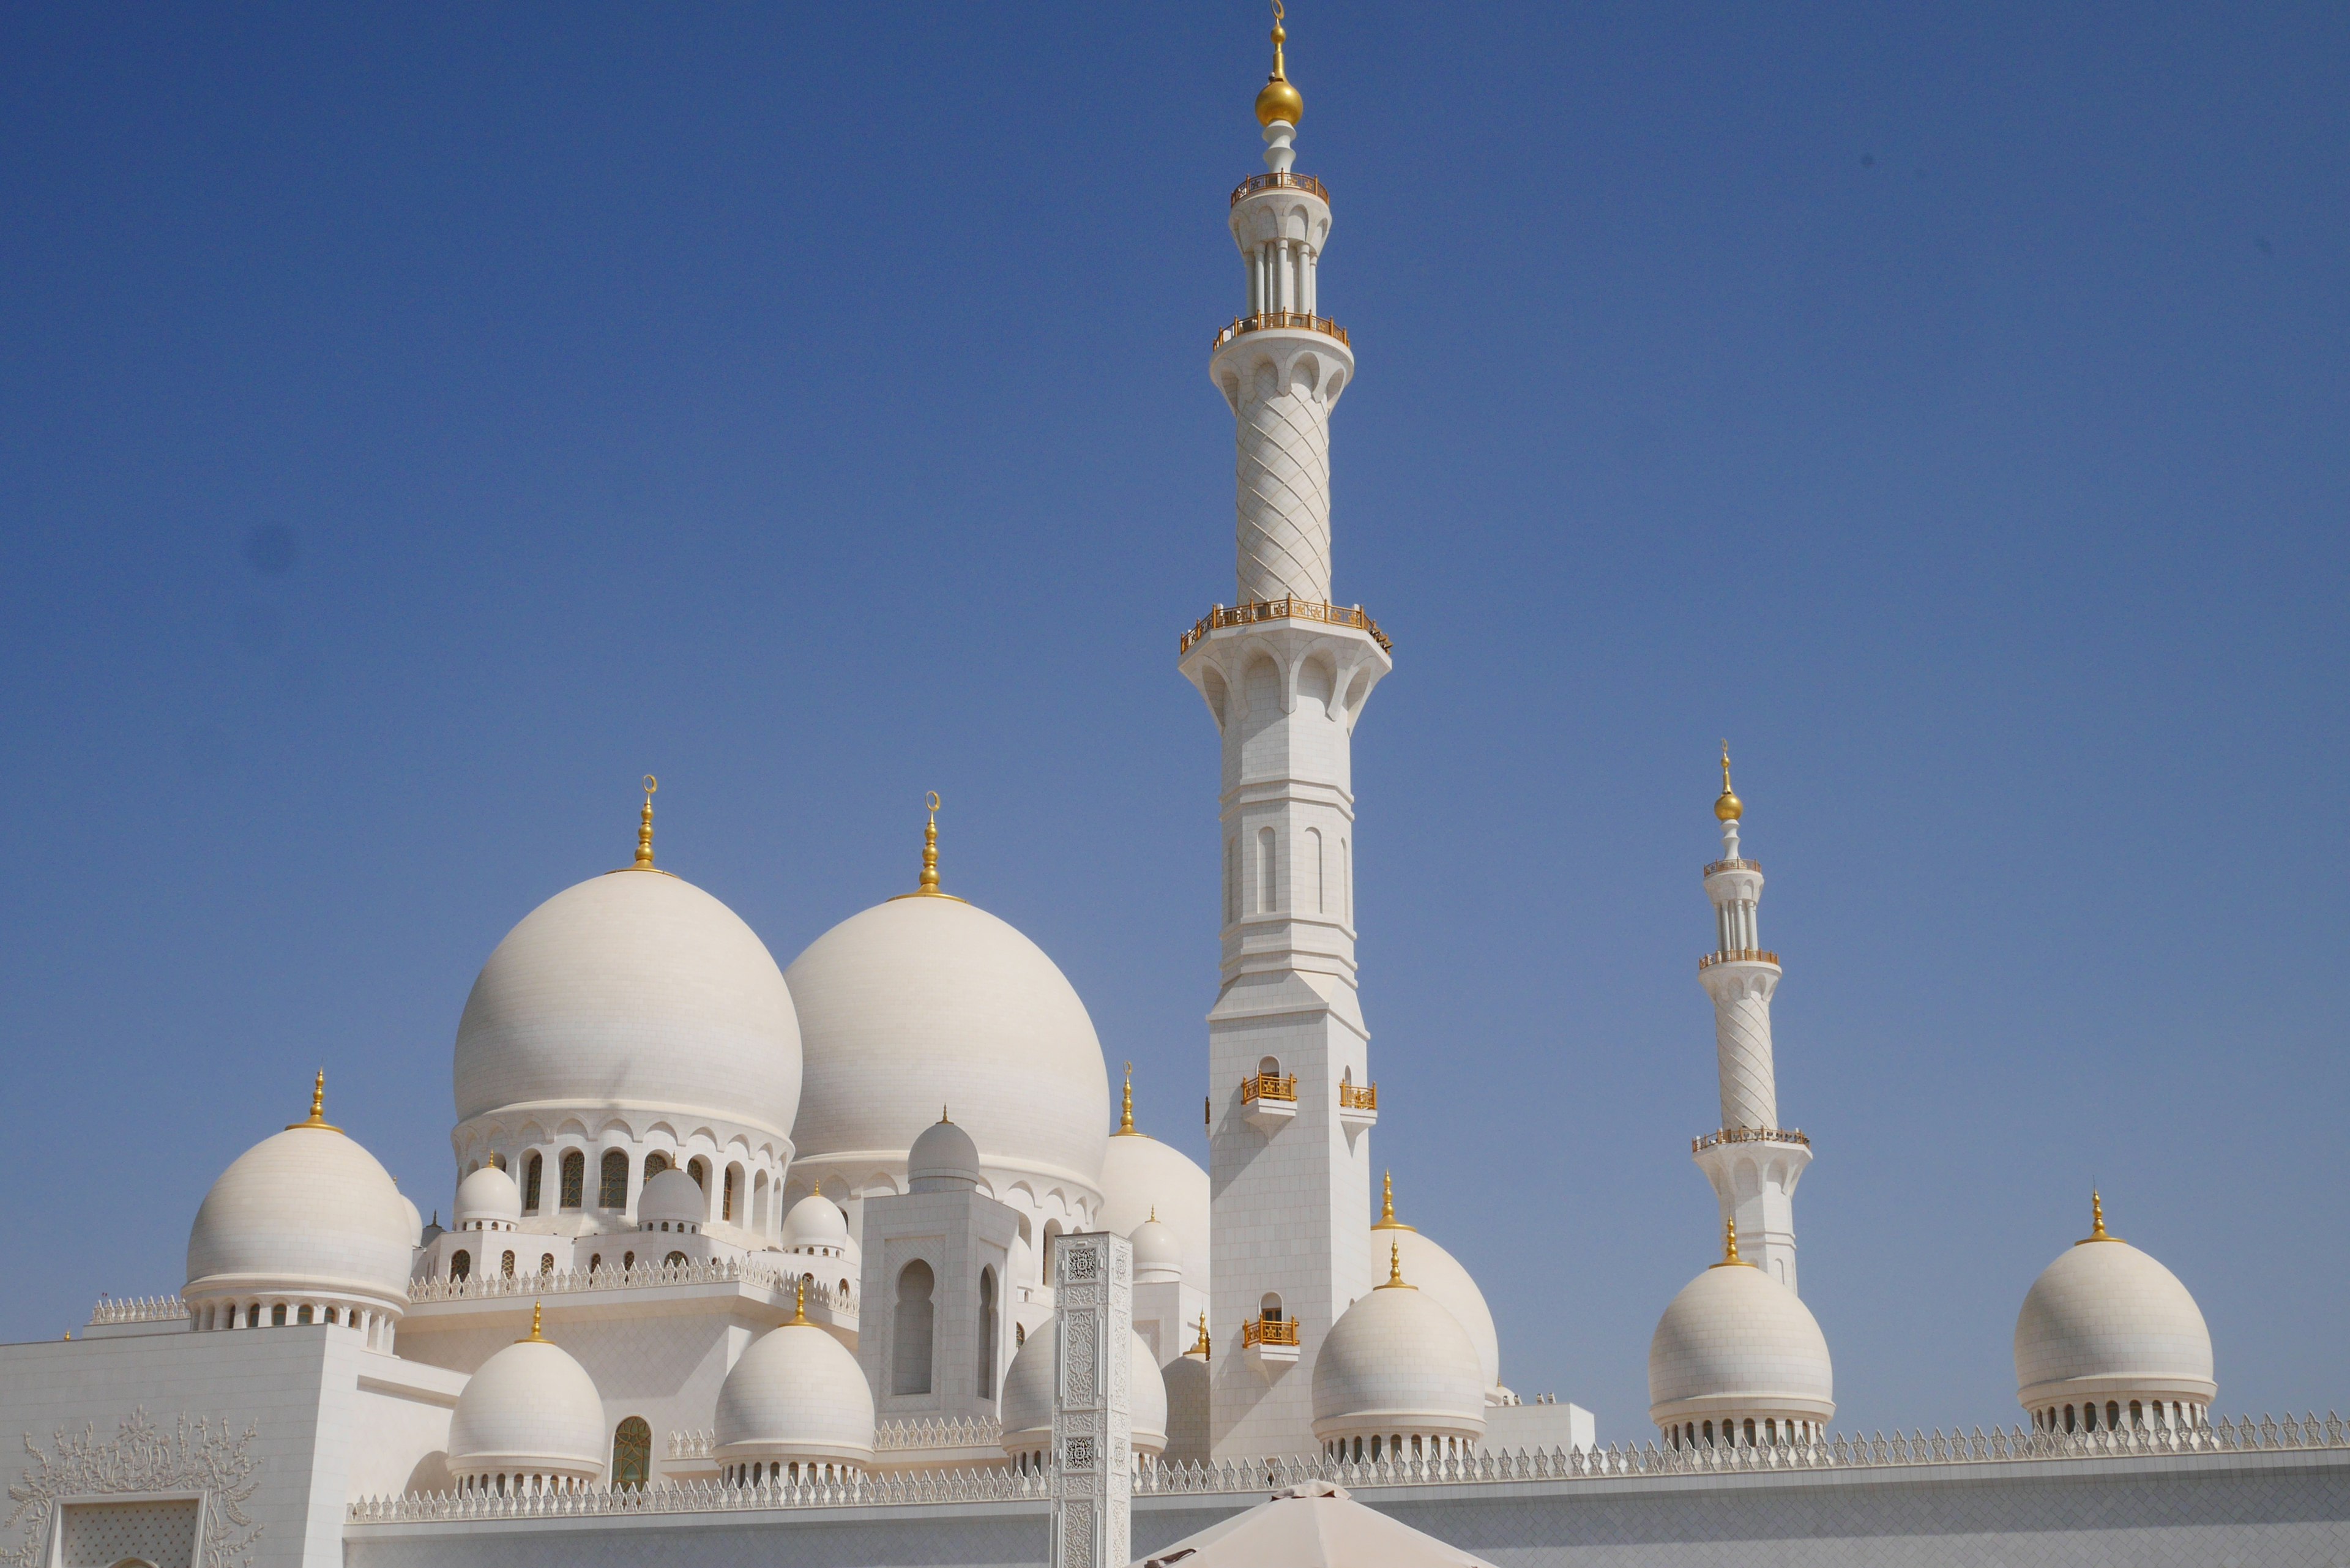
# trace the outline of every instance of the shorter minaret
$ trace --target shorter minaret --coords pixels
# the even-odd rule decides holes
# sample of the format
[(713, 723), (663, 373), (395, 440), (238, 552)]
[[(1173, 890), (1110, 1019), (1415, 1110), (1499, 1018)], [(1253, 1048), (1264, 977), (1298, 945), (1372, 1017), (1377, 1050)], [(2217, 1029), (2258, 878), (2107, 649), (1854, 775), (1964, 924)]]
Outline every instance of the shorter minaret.
[(1812, 1155), (1804, 1134), (1778, 1127), (1770, 1003), (1782, 972), (1777, 955), (1760, 947), (1756, 911), (1764, 879), (1759, 863), (1742, 857), (1740, 836), (1742, 804), (1732, 790), (1727, 742), (1721, 754), (1723, 789), (1714, 806), (1722, 835), (1723, 857), (1704, 868), (1704, 885), (1717, 919), (1717, 949), (1700, 959), (1700, 977), (1715, 1008), (1721, 1123), (1716, 1131), (1693, 1140), (1691, 1154), (1716, 1190), (1724, 1223), (1744, 1242), (1747, 1260), (1792, 1291), (1798, 1288), (1791, 1197)]

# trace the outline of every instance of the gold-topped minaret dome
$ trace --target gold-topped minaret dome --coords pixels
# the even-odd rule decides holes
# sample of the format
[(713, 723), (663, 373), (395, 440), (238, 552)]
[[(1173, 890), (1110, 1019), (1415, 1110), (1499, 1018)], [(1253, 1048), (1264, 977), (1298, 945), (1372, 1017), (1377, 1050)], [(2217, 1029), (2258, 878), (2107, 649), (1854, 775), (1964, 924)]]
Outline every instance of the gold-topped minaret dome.
[(1273, 66), (1266, 84), (1256, 98), (1255, 111), (1261, 126), (1269, 127), (1277, 121), (1285, 121), (1295, 127), (1302, 119), (1303, 96), (1286, 78), (1283, 47), (1285, 43), (1284, 11), (1280, 0), (1274, 0), (1274, 25), (1270, 34), (1274, 51)]
[(1731, 788), (1729, 748), (1724, 739), (1721, 749), (1721, 763), (1723, 789), (1713, 808), (1719, 821), (1728, 823), (1739, 820), (1742, 815), (1742, 804)]

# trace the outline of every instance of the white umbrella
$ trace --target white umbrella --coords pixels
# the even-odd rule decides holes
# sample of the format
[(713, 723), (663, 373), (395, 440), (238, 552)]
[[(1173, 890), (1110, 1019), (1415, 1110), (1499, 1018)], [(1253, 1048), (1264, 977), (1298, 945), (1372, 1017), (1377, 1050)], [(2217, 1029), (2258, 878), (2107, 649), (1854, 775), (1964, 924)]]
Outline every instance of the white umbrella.
[(1270, 1501), (1160, 1550), (1137, 1564), (1135, 1568), (1495, 1568), (1491, 1563), (1354, 1501), (1347, 1490), (1326, 1481), (1312, 1481), (1274, 1492)]

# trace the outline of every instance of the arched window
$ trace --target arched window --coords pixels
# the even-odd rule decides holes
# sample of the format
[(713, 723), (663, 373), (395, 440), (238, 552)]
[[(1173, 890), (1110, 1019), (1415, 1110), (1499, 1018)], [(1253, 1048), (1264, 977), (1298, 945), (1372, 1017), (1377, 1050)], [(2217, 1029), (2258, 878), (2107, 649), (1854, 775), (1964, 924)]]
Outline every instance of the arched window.
[(1225, 924), (1235, 923), (1240, 918), (1241, 881), (1239, 863), (1239, 841), (1236, 837), (1227, 841), (1225, 859)]
[(245, 1325), (248, 1329), (259, 1326), (261, 1307), (257, 1303), (250, 1305), (247, 1309)]
[(754, 1232), (765, 1233), (766, 1219), (768, 1179), (766, 1173), (763, 1170), (756, 1173), (753, 1182), (750, 1215), (750, 1227)]
[(591, 1275), (601, 1269), (603, 1265), (603, 1260), (600, 1253), (593, 1253), (590, 1258), (588, 1267)]
[(1274, 1293), (1267, 1293), (1261, 1298), (1261, 1316), (1263, 1321), (1270, 1323), (1284, 1321), (1284, 1306), (1281, 1296)]
[(285, 1326), (287, 1320), (286, 1306), (283, 1303), (273, 1304), (271, 1311), (271, 1326)]
[(543, 1156), (534, 1152), (526, 1161), (522, 1202), (524, 1212), (536, 1214), (539, 1210), (542, 1192)]
[(621, 1420), (615, 1429), (611, 1466), (611, 1485), (616, 1489), (641, 1489), (649, 1483), (651, 1454), (651, 1436), (649, 1424), (642, 1417), (631, 1417)]
[(1322, 835), (1317, 828), (1309, 827), (1305, 831), (1298, 868), (1302, 883), (1298, 902), (1300, 908), (1318, 914), (1325, 911), (1325, 882)]
[(2119, 1427), (2120, 1408), (2118, 1401), (2109, 1401), (2106, 1407), (2107, 1429), (2116, 1429)]
[(670, 1168), (671, 1162), (668, 1155), (660, 1151), (653, 1151), (646, 1157), (644, 1167), (644, 1179), (648, 1183), (655, 1177)]
[(687, 1255), (681, 1251), (671, 1251), (664, 1260), (665, 1266), (675, 1267), (681, 1266), (689, 1261)]
[(539, 1272), (543, 1275), (552, 1274), (555, 1270), (555, 1262), (554, 1255), (550, 1253), (542, 1254), (539, 1265)]
[(1271, 826), (1260, 828), (1257, 836), (1257, 886), (1259, 912), (1274, 912), (1277, 907), (1275, 833)]
[(501, 1270), (503, 1277), (510, 1279), (515, 1277), (516, 1262), (515, 1255), (512, 1251), (503, 1252)]
[(993, 1398), (993, 1355), (997, 1332), (996, 1282), (993, 1268), (983, 1268), (979, 1281), (979, 1337), (976, 1375), (976, 1396), (983, 1399)]
[(893, 1326), (891, 1392), (896, 1395), (923, 1395), (931, 1392), (933, 1341), (935, 1277), (929, 1264), (918, 1259), (907, 1264), (899, 1276)]
[(452, 1253), (450, 1267), (450, 1277), (453, 1280), (462, 1281), (471, 1278), (472, 1258), (469, 1251), (461, 1249)]
[(1742, 1424), (1742, 1435), (1747, 1445), (1751, 1447), (1754, 1445), (1756, 1440), (1756, 1428), (1753, 1418), (1746, 1418)]
[(624, 1251), (622, 1265), (623, 1272), (633, 1271), (636, 1264), (636, 1254), (631, 1251)]
[(2130, 1425), (2134, 1428), (2143, 1427), (2146, 1423), (2141, 1401), (2134, 1399), (2129, 1403), (2129, 1414)]
[(564, 1152), (560, 1165), (560, 1181), (559, 1202), (562, 1210), (579, 1210), (584, 1203), (584, 1153), (577, 1148)]
[(626, 1209), (628, 1200), (629, 1162), (627, 1155), (623, 1150), (614, 1149), (606, 1152), (602, 1158), (600, 1170), (599, 1207), (609, 1210)]
[(706, 1195), (709, 1184), (708, 1176), (710, 1168), (707, 1161), (698, 1157), (689, 1161), (687, 1168), (689, 1174)]
[(1336, 867), (1338, 912), (1342, 919), (1351, 922), (1351, 863), (1348, 841), (1342, 837), (1337, 846)]
[(298, 1309), (296, 1321), (300, 1324), (310, 1324), (313, 1320), (313, 1308), (307, 1303), (304, 1303)]
[(742, 1169), (740, 1164), (731, 1164), (725, 1168), (722, 1203), (722, 1220), (733, 1223), (737, 1218), (737, 1196), (741, 1186)]
[(324, 1322), (330, 1325), (337, 1324), (339, 1320), (338, 1309), (330, 1305), (325, 1310)]

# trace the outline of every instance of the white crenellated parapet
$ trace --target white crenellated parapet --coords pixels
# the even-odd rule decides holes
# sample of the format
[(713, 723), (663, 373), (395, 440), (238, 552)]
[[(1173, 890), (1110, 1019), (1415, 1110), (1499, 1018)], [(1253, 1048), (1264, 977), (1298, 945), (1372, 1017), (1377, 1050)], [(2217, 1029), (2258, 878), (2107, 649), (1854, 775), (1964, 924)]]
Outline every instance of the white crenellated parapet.
[(94, 1306), (88, 1326), (108, 1326), (188, 1320), (191, 1316), (190, 1305), (176, 1294), (167, 1296), (145, 1297), (101, 1298)]

